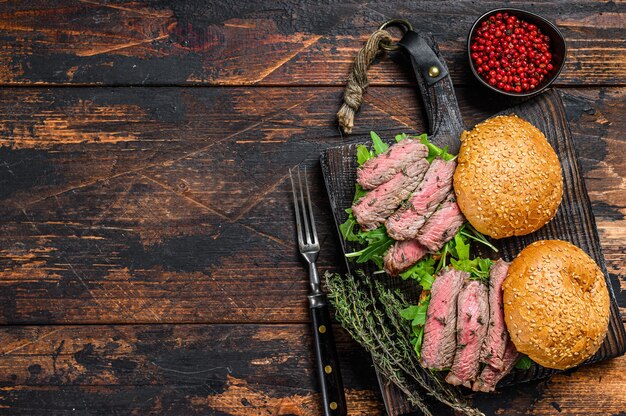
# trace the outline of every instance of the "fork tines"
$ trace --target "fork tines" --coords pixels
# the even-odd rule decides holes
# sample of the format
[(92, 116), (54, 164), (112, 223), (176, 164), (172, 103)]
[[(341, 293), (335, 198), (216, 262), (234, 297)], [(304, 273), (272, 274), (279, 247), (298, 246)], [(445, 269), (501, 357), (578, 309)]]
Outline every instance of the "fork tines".
[[(294, 203), (298, 241), (301, 251), (319, 245), (319, 243), (316, 231), (309, 189), (306, 179), (306, 167), (304, 170), (304, 187), (303, 185), (299, 167), (296, 167), (295, 172), (289, 169)], [(305, 194), (303, 188), (305, 189), (306, 195)]]

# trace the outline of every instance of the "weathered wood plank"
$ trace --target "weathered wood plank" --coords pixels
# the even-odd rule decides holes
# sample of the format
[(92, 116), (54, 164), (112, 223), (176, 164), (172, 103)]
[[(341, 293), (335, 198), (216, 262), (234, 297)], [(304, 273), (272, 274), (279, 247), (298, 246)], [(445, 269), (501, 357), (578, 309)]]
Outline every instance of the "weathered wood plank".
[[(99, 415), (122, 414), (212, 414), (240, 416), (255, 414), (286, 414), (309, 415), (320, 413), (312, 345), (308, 325), (250, 325), (84, 326), (76, 327), (60, 326), (0, 328), (0, 406), (2, 414), (47, 415), (84, 414)], [(373, 415), (382, 413), (382, 403), (376, 388), (375, 376), (367, 355), (345, 333), (337, 331), (337, 344), (342, 360), (342, 371), (352, 415)]]
[[(342, 264), (330, 212), (316, 162), (321, 148), (360, 139), (371, 128), (386, 136), (403, 131), (423, 131), (424, 123), (415, 88), (372, 88), (358, 117), (355, 136), (341, 139), (334, 123), (334, 113), (341, 94), (341, 88), (304, 88), (132, 89), (64, 88), (49, 90), (13, 89), (0, 92), (0, 298), (0, 323), (17, 323), (280, 322), (307, 322), (305, 303), (307, 276), (296, 250), (286, 168), (302, 163), (310, 168), (322, 247), (320, 262), (322, 271)], [(626, 286), (626, 257), (623, 249), (626, 203), (624, 118), (626, 89), (568, 89), (565, 100), (612, 278)], [(460, 107), (468, 125), (506, 107), (503, 101), (484, 99), (478, 90), (459, 88)], [(624, 293), (616, 293), (623, 309), (626, 305)]]
[[(330, 3), (318, 0), (313, 2), (275, 1), (242, 2), (227, 0), (206, 2), (198, 0), (120, 1), (105, 2), (86, 0), (12, 0), (3, 2), (0, 11), (0, 27), (3, 46), (0, 50), (0, 84), (56, 84), (153, 85), (157, 84), (244, 85), (343, 85), (354, 56), (369, 33), (385, 20), (400, 16), (411, 20), (416, 28), (433, 32), (449, 65), (454, 83), (459, 86), (471, 82), (464, 51), (466, 35), (474, 20), (485, 11), (501, 6), (500, 2), (492, 1), (476, 3), (472, 1), (368, 2), (356, 4)], [(557, 23), (563, 30), (569, 49), (568, 62), (558, 81), (560, 85), (593, 85), (622, 84), (626, 78), (626, 49), (624, 45), (626, 6), (623, 2), (596, 2), (589, 0), (579, 0), (565, 3), (512, 1), (506, 4), (538, 13)], [(407, 84), (413, 81), (409, 72), (388, 60), (372, 68), (371, 79), (374, 84)]]
[[(0, 406), (3, 414), (30, 415), (61, 415), (81, 413), (93, 415), (126, 414), (210, 414), (245, 416), (253, 414), (292, 415), (319, 415), (319, 398), (314, 370), (312, 345), (307, 325), (250, 325), (49, 326), (0, 328)], [(597, 415), (618, 414), (626, 405), (626, 392), (623, 388), (626, 371), (626, 357), (616, 359), (553, 377), (550, 381), (537, 382), (504, 389), (496, 393), (475, 395), (474, 402), (489, 415), (554, 414), (556, 409), (567, 415), (586, 414)], [(376, 415), (384, 413), (369, 356), (337, 327), (337, 341), (351, 415)], [(449, 411), (439, 408), (436, 414), (449, 415)]]
[[(374, 128), (384, 135), (425, 128), (415, 88), (372, 88), (357, 119), (357, 135), (340, 139), (333, 118), (353, 56), (372, 29), (388, 17), (407, 16), (417, 27), (434, 31), (456, 85), (474, 88), (458, 88), (462, 111), (469, 125), (507, 105), (476, 86), (469, 77), (463, 52), (466, 33), (475, 17), (500, 2), (371, 2), (355, 4), (285, 1), (173, 1), (11, 0), (0, 2), (0, 85), (181, 85), (330, 86), (334, 88), (226, 88), (204, 89), (149, 88), (137, 90), (113, 88), (4, 89), (0, 96), (0, 324), (197, 323), (193, 325), (0, 326), (0, 413), (25, 415), (114, 414), (204, 414), (229, 415), (270, 414), (320, 414), (305, 302), (306, 275), (296, 253), (285, 168), (303, 163), (310, 168), (322, 240), (321, 269), (334, 269), (342, 261), (316, 162), (320, 149), (352, 140)], [(567, 89), (565, 99), (611, 276), (624, 289), (616, 295), (626, 318), (626, 189), (625, 88)], [(625, 3), (580, 0), (567, 3), (514, 1), (508, 4), (540, 13), (562, 26), (570, 48), (569, 61), (557, 83), (566, 86), (625, 85)], [(626, 361), (623, 357), (550, 379), (474, 398), (488, 414), (622, 414), (625, 408)], [(338, 345), (352, 415), (375, 415), (384, 412), (368, 356), (338, 328)], [(412, 75), (387, 58), (373, 66), (370, 77), (374, 85), (412, 85)]]
[(624, 386), (626, 379), (623, 368), (626, 364), (626, 358), (623, 356), (618, 358), (582, 368), (578, 370), (564, 374), (557, 375), (546, 381), (504, 389), (492, 395), (482, 395), (475, 401), (490, 415), (583, 415), (592, 415), (596, 416), (607, 415), (620, 416), (626, 408), (626, 393)]

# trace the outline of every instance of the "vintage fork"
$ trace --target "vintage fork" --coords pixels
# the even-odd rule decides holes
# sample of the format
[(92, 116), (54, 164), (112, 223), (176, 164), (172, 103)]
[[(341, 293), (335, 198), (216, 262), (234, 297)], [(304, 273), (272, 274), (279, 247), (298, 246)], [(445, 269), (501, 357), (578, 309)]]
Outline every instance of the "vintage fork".
[(308, 184), (306, 180), (306, 169), (304, 173), (304, 188), (299, 168), (296, 168), (295, 173), (289, 170), (293, 195), (299, 250), (309, 266), (310, 287), (311, 291), (308, 297), (312, 320), (315, 348), (317, 370), (322, 396), (324, 415), (329, 416), (346, 415), (347, 411), (344, 392), (333, 334), (327, 299), (325, 294), (321, 289), (320, 278), (315, 264), (320, 250), (320, 246), (316, 230)]

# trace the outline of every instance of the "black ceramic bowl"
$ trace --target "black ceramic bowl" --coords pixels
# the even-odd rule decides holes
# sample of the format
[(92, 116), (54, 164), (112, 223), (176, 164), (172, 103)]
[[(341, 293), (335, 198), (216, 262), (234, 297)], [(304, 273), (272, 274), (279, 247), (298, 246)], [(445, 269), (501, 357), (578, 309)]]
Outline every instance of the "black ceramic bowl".
[[(472, 73), (480, 82), (488, 88), (500, 94), (513, 97), (528, 97), (539, 93), (544, 90), (553, 83), (560, 73), (564, 65), (566, 56), (566, 45), (564, 37), (558, 28), (551, 22), (536, 14), (522, 10), (511, 8), (499, 8), (487, 12), (477, 19), (474, 23), (468, 35), (467, 42), (467, 55)], [(506, 12), (517, 17), (522, 20), (535, 25), (541, 30), (541, 33), (550, 37), (550, 51), (552, 55), (551, 63), (554, 67), (543, 81), (533, 90), (518, 93), (503, 91), (491, 85), (483, 78), (478, 73), (471, 58), (471, 41), (476, 31), (484, 21), (488, 20), (490, 16), (500, 13)]]

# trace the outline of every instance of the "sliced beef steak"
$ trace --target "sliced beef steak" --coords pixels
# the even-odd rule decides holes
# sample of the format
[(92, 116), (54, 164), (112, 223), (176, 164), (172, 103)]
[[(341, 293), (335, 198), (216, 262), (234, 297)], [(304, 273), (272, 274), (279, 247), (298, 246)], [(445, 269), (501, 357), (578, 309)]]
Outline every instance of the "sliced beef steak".
[(487, 285), (477, 280), (466, 280), (458, 297), (457, 314), (457, 347), (452, 368), (446, 378), (447, 382), (454, 385), (464, 385), (470, 388), (472, 383), (478, 376), (481, 350), (487, 331), (489, 315), (488, 294)]
[(477, 391), (489, 392), (494, 391), (497, 383), (512, 370), (520, 356), (511, 340), (509, 340), (506, 345), (506, 346), (503, 358), (503, 365), (501, 369), (497, 369), (489, 365), (486, 366), (472, 386), (472, 390)]
[(356, 220), (364, 230), (369, 230), (374, 229), (384, 222), (387, 217), (392, 214), (405, 199), (414, 191), (421, 181), (429, 165), (425, 158), (418, 161), (407, 166), (402, 170), (394, 175), (392, 179), (369, 192), (352, 206), (352, 211)]
[(395, 276), (409, 268), (423, 257), (427, 253), (427, 249), (416, 240), (405, 240), (403, 241), (399, 241), (389, 248), (384, 257), (384, 267), (386, 272), (391, 276)]
[(445, 199), (452, 188), (452, 179), (456, 165), (456, 161), (445, 161), (440, 158), (436, 158), (431, 163), (424, 177), (423, 181), (404, 206), (396, 211), (393, 215), (389, 217), (385, 223), (389, 236), (397, 240), (403, 240), (416, 238), (419, 230), (441, 202)]
[(457, 308), (457, 298), (465, 280), (469, 277), (469, 273), (449, 268), (440, 272), (435, 279), (431, 288), (431, 297), (427, 313), (427, 317), (424, 329), (424, 335), (421, 353), (421, 362), (424, 368), (442, 369), (451, 367), (455, 356), (456, 346)]
[(367, 161), (357, 170), (357, 181), (365, 190), (370, 190), (390, 180), (399, 172), (407, 166), (414, 163), (428, 155), (428, 150), (426, 146), (419, 142), (411, 139), (405, 139), (393, 145), (383, 153), (374, 158)]
[(428, 219), (424, 225), (419, 231), (417, 238), (419, 242), (433, 252), (438, 251), (444, 244), (452, 239), (464, 223), (465, 219), (458, 206), (455, 199), (454, 193), (451, 190), (446, 199)]
[(502, 284), (507, 275), (509, 264), (502, 260), (497, 260), (490, 269), (489, 294), (489, 325), (486, 339), (481, 352), (481, 361), (488, 364), (497, 370), (503, 368), (503, 358), (505, 350), (509, 337), (504, 318)]

